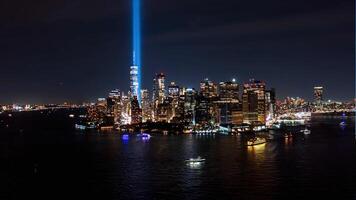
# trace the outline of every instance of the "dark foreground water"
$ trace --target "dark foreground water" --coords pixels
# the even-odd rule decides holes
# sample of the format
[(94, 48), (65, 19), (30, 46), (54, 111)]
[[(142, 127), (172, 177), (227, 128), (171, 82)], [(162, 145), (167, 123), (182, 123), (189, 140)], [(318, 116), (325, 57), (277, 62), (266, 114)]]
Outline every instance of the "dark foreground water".
[[(39, 128), (12, 132), (1, 131), (0, 199), (192, 199), (339, 199), (356, 199), (356, 143), (352, 119), (349, 119), (347, 128), (342, 130), (339, 126), (340, 118), (317, 117), (313, 119), (310, 136), (298, 134), (291, 139), (286, 139), (278, 133), (273, 134), (273, 140), (264, 145), (252, 148), (242, 146), (240, 136), (196, 136), (192, 135), (170, 136), (162, 136), (156, 135), (148, 141), (143, 141), (134, 137), (125, 142), (120, 135), (113, 133), (82, 133), (63, 128), (63, 129), (50, 130), (48, 123), (45, 130)], [(184, 159), (199, 156), (206, 158), (206, 162), (200, 166), (189, 166), (185, 164)]]

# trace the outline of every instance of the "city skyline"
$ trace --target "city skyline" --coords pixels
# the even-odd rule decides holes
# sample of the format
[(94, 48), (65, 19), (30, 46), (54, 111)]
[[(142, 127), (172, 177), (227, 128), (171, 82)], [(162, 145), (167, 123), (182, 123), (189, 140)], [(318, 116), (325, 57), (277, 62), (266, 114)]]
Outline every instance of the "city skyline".
[(230, 199), (273, 200), (321, 198), (356, 199), (356, 143), (355, 20), (355, 0), (272, 0), (268, 1), (218, 0), (43, 0), (32, 1), (18, 0), (0, 2), (0, 110), (1, 164), (0, 199), (140, 199)]
[[(251, 78), (266, 81), (277, 90), (278, 98), (289, 96), (299, 96), (311, 100), (313, 96), (313, 86), (324, 86), (327, 99), (348, 101), (354, 98), (354, 72), (353, 59), (353, 28), (347, 25), (353, 24), (351, 1), (340, 2), (332, 1), (320, 5), (320, 1), (315, 0), (307, 4), (319, 5), (314, 11), (294, 1), (293, 7), (294, 12), (284, 13), (282, 9), (272, 8), (275, 13), (263, 12), (254, 16), (246, 12), (253, 11), (255, 7), (249, 3), (225, 2), (220, 7), (212, 8), (213, 2), (208, 0), (202, 7), (193, 2), (183, 1), (171, 5), (163, 2), (154, 5), (144, 1), (143, 52), (143, 88), (151, 89), (152, 78), (156, 72), (164, 72), (170, 80), (189, 87), (198, 88), (199, 81), (206, 77), (217, 82), (236, 78), (240, 84)], [(41, 6), (27, 5), (28, 13), (17, 10), (12, 4), (6, 5), (10, 8), (2, 13), (6, 15), (11, 11), (18, 11), (17, 18), (4, 17), (2, 31), (4, 35), (1, 64), (5, 78), (0, 81), (0, 90), (5, 96), (0, 97), (0, 103), (57, 103), (65, 101), (79, 102), (92, 100), (105, 95), (113, 88), (119, 88), (124, 91), (129, 90), (128, 78), (131, 54), (130, 3), (121, 1), (109, 1), (107, 5), (94, 6), (99, 2), (91, 1), (88, 8), (97, 12), (91, 15), (76, 3), (64, 2), (55, 7), (50, 3)], [(35, 6), (39, 14), (25, 18)], [(235, 15), (226, 22), (226, 18), (236, 12), (241, 11), (242, 6), (245, 10), (239, 15)], [(183, 12), (188, 7), (187, 12), (179, 19), (173, 15)], [(45, 12), (48, 8), (55, 8), (57, 15)], [(292, 30), (293, 34), (288, 33), (287, 28)], [(270, 33), (276, 33), (276, 37), (272, 37)], [(223, 15), (219, 10), (226, 11)], [(293, 8), (286, 6), (289, 11)], [(319, 37), (320, 32), (325, 35)], [(249, 22), (246, 17), (251, 17)]]

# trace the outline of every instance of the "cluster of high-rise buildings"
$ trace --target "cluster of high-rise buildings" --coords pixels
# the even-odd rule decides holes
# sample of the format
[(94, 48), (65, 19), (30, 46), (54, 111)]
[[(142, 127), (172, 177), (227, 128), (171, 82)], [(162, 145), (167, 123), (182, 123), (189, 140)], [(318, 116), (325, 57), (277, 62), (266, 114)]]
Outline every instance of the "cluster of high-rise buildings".
[[(241, 125), (258, 126), (264, 126), (268, 120), (274, 119), (276, 112), (276, 97), (274, 89), (267, 89), (265, 82), (252, 79), (240, 85), (235, 79), (218, 83), (207, 79), (201, 80), (199, 89), (189, 88), (178, 85), (174, 82), (167, 82), (165, 74), (161, 73), (156, 74), (153, 80), (153, 86), (152, 91), (141, 88), (141, 37), (140, 0), (132, 0), (133, 16), (132, 15), (133, 39), (133, 60), (130, 69), (130, 91), (126, 94), (118, 90), (114, 90), (109, 94), (107, 98), (98, 99), (97, 103), (89, 107), (89, 116), (91, 120), (97, 122), (102, 125), (139, 125), (147, 122), (158, 123), (180, 124), (189, 129), (210, 129), (216, 127), (228, 127)], [(281, 104), (281, 112), (293, 110), (297, 110), (305, 105), (304, 103), (290, 99), (285, 104)], [(323, 87), (314, 87), (315, 104), (313, 104), (315, 109), (323, 108)]]
[(196, 130), (207, 130), (219, 127), (264, 126), (267, 122), (272, 120), (279, 116), (287, 113), (308, 112), (312, 112), (345, 111), (353, 109), (354, 103), (350, 104), (332, 101), (324, 101), (323, 96), (323, 87), (314, 87), (314, 101), (310, 102), (298, 97), (294, 98), (288, 97), (281, 101), (276, 101), (275, 89), (268, 89), (265, 82), (252, 79), (242, 84), (238, 83), (235, 79), (228, 81), (217, 82), (207, 79), (201, 81), (198, 89), (193, 88), (189, 88), (179, 85), (175, 81), (168, 82), (164, 73), (158, 73), (154, 76), (152, 90), (145, 89), (137, 90), (135, 81), (131, 81), (130, 91), (127, 94), (117, 89), (110, 92), (107, 98), (99, 98), (97, 102), (89, 107), (89, 116), (91, 120), (102, 126), (108, 126), (135, 125), (139, 126), (145, 123), (156, 123), (179, 124), (183, 126), (187, 129)]
[(276, 102), (276, 114), (277, 116), (289, 113), (308, 112), (312, 113), (316, 113), (320, 112), (322, 113), (339, 112), (350, 112), (354, 109), (355, 105), (355, 101), (344, 102), (329, 100), (325, 100), (324, 87), (320, 86), (315, 86), (313, 92), (313, 101), (308, 101), (302, 98), (298, 97), (287, 97), (284, 99)]
[(173, 82), (167, 83), (166, 76), (162, 73), (157, 73), (153, 79), (153, 88), (151, 92), (146, 89), (141, 89), (139, 95), (132, 86), (126, 95), (118, 90), (112, 90), (106, 99), (99, 99), (96, 105), (91, 108), (90, 116), (94, 116), (95, 120), (101, 119), (103, 124), (115, 124), (119, 126), (129, 124), (138, 124), (148, 122), (157, 122), (181, 124), (188, 128), (201, 129), (205, 130), (219, 126), (230, 126), (246, 124), (255, 125), (264, 125), (267, 118), (273, 116), (275, 111), (275, 89), (267, 90), (266, 85), (263, 81), (259, 81), (252, 79), (241, 85), (234, 79), (230, 81), (226, 81), (218, 83), (205, 79), (201, 81), (199, 89), (191, 88), (180, 86)]

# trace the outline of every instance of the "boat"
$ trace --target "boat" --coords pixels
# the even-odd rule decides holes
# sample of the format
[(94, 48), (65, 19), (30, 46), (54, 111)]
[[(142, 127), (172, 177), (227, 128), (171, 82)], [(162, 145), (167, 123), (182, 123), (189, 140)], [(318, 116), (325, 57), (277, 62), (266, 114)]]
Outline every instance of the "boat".
[(80, 130), (86, 130), (86, 126), (84, 125), (79, 124), (75, 124), (75, 129)]
[(140, 138), (144, 140), (149, 140), (151, 137), (151, 135), (147, 133), (140, 133), (142, 134), (137, 134), (138, 137), (142, 137)]
[(310, 133), (312, 132), (308, 129), (306, 128), (303, 130), (300, 131), (306, 135), (312, 134)]
[(84, 130), (95, 129), (96, 127), (96, 125), (92, 122), (83, 122), (81, 123), (75, 124), (75, 129), (80, 130)]
[(271, 130), (277, 130), (281, 129), (281, 124), (279, 123), (274, 122), (270, 127)]
[(266, 143), (266, 139), (265, 138), (261, 138), (258, 137), (251, 139), (247, 141), (247, 146), (253, 146), (262, 144)]
[(342, 127), (343, 127), (347, 125), (346, 122), (342, 121), (342, 123), (341, 121), (339, 125)]
[(200, 157), (200, 156), (196, 158), (191, 158), (184, 161), (190, 164), (196, 164), (204, 162), (205, 160), (206, 159)]

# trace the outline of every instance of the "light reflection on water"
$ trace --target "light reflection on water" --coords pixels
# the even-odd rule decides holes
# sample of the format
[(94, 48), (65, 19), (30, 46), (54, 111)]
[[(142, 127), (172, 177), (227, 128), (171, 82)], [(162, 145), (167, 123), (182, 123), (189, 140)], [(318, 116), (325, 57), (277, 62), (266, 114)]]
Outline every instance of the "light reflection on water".
[(266, 146), (265, 142), (264, 144), (261, 144), (252, 146), (248, 146), (249, 153), (250, 152), (256, 154), (258, 154), (262, 152), (264, 152)]
[[(11, 190), (22, 191), (28, 187), (28, 191), (39, 191), (54, 194), (58, 188), (66, 192), (71, 191), (82, 198), (115, 199), (262, 199), (288, 199), (292, 196), (298, 199), (308, 199), (310, 193), (319, 194), (342, 194), (350, 198), (355, 192), (356, 178), (356, 149), (354, 127), (347, 126), (343, 132), (340, 128), (338, 122), (320, 121), (313, 124), (311, 128), (313, 134), (306, 136), (300, 133), (290, 138), (284, 138), (283, 133), (275, 132), (266, 144), (249, 147), (245, 146), (243, 136), (223, 136), (169, 135), (165, 136), (155, 135), (146, 142), (133, 137), (126, 141), (118, 134), (90, 134), (65, 135), (61, 134), (47, 136), (41, 135), (32, 140), (20, 138), (26, 145), (18, 145), (14, 151), (9, 151), (9, 155), (12, 160), (13, 167), (10, 172), (14, 182), (19, 183)], [(199, 157), (207, 159), (204, 163), (197, 165), (190, 165), (184, 162), (186, 159)], [(39, 163), (38, 172), (39, 179), (33, 179), (33, 162)], [(26, 169), (29, 162), (32, 170)], [(27, 175), (28, 170), (31, 174)]]
[(264, 161), (265, 160), (265, 156), (266, 144), (261, 144), (253, 146), (248, 146), (247, 148), (247, 152), (249, 160), (254, 160), (252, 161), (257, 162), (259, 163)]

